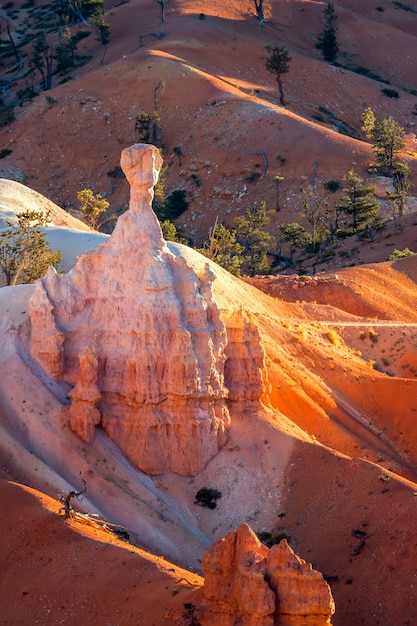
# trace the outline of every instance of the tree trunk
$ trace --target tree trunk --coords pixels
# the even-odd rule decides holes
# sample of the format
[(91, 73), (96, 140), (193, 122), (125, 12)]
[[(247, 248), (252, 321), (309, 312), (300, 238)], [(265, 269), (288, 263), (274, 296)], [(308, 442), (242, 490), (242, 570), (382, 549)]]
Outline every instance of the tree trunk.
[(280, 101), (281, 105), (285, 107), (284, 94), (282, 81), (280, 76), (277, 76), (277, 80), (280, 96)]
[(254, 0), (256, 13), (257, 13), (259, 23), (264, 23), (263, 3), (263, 0)]

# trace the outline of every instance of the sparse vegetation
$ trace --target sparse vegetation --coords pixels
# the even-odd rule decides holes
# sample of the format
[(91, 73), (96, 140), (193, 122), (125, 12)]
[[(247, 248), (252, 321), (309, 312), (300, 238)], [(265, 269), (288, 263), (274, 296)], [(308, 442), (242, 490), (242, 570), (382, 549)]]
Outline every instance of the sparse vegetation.
[(176, 189), (171, 192), (168, 196), (161, 211), (161, 217), (171, 220), (171, 221), (180, 217), (187, 209), (189, 204), (186, 198), (187, 192), (183, 189)]
[(180, 622), (186, 626), (200, 626), (200, 622), (198, 620), (196, 616), (196, 606), (191, 603), (184, 603), (184, 611), (182, 616), (183, 620), (187, 620)]
[(389, 255), (388, 260), (391, 261), (395, 261), (402, 258), (406, 258), (407, 257), (416, 255), (416, 253), (412, 251), (407, 247), (402, 250), (396, 249)]
[(80, 210), (89, 226), (95, 229), (99, 227), (103, 222), (102, 216), (105, 213), (109, 206), (109, 202), (102, 197), (101, 194), (96, 194), (90, 189), (85, 189), (77, 192), (77, 199), (80, 205)]
[(169, 241), (179, 243), (187, 244), (188, 242), (186, 238), (180, 236), (174, 223), (167, 219), (160, 223), (161, 228), (163, 237), (165, 241)]
[(332, 179), (331, 179), (324, 184), (325, 189), (330, 192), (333, 193), (339, 190), (340, 186), (340, 182), (338, 180)]
[(362, 178), (351, 168), (345, 177), (344, 194), (338, 206), (340, 211), (350, 219), (350, 223), (346, 221), (347, 234), (364, 232), (372, 238), (372, 231), (379, 225), (380, 204), (376, 202), (374, 197), (375, 187), (365, 184)]
[(156, 146), (160, 145), (159, 138), (160, 133), (158, 123), (160, 119), (158, 112), (154, 111), (151, 115), (144, 111), (142, 111), (136, 115), (135, 128), (135, 132), (139, 140), (144, 143), (150, 143)]
[(339, 339), (339, 337), (336, 331), (331, 329), (324, 334), (332, 345), (338, 346), (340, 342)]
[(283, 87), (283, 75), (289, 72), (291, 58), (286, 48), (281, 46), (267, 46), (270, 56), (266, 63), (266, 68), (270, 73), (274, 74), (278, 85), (280, 96), (280, 102), (282, 106), (285, 106), (284, 92)]
[(49, 214), (33, 210), (26, 210), (16, 215), (17, 224), (7, 221), (9, 227), (0, 233), (0, 269), (7, 285), (25, 284), (33, 282), (44, 275), (50, 265), (58, 266), (61, 260), (61, 252), (51, 250), (42, 229), (50, 221)]
[(216, 223), (210, 232), (208, 246), (200, 250), (201, 253), (217, 263), (232, 274), (237, 276), (240, 275), (240, 269), (243, 262), (242, 254), (244, 247), (236, 241), (236, 229), (228, 229), (225, 225)]
[(222, 493), (218, 490), (214, 488), (204, 487), (197, 492), (195, 499), (195, 504), (198, 504), (200, 506), (211, 509), (215, 509), (217, 506), (217, 500), (222, 497)]
[(383, 94), (390, 98), (397, 99), (400, 97), (400, 96), (397, 90), (389, 88), (382, 88), (381, 91)]
[(1, 150), (0, 151), (0, 159), (2, 159), (10, 155), (13, 151), (12, 149), (6, 148)]
[(385, 118), (378, 122), (372, 110), (369, 106), (362, 114), (362, 128), (367, 138), (373, 140), (374, 144), (374, 150), (376, 154), (376, 167), (372, 168), (376, 171), (391, 173), (395, 162), (394, 160), (399, 151), (403, 148), (405, 131), (393, 118)]
[(337, 17), (333, 3), (329, 1), (322, 12), (323, 30), (318, 36), (316, 44), (316, 48), (320, 50), (324, 59), (331, 63), (336, 61), (339, 49), (336, 33), (337, 33)]
[(262, 201), (258, 207), (252, 207), (247, 209), (244, 216), (240, 216), (235, 219), (235, 224), (236, 240), (244, 249), (242, 252), (242, 270), (249, 275), (263, 274), (267, 274), (270, 269), (270, 262), (267, 257), (275, 249), (275, 243), (273, 238), (266, 229), (270, 221), (271, 211), (267, 210), (266, 203)]
[(269, 548), (280, 543), (284, 538), (289, 544), (291, 541), (291, 536), (290, 536), (284, 532), (279, 533), (275, 535), (273, 533), (266, 531), (260, 531), (257, 535), (259, 539), (263, 544)]

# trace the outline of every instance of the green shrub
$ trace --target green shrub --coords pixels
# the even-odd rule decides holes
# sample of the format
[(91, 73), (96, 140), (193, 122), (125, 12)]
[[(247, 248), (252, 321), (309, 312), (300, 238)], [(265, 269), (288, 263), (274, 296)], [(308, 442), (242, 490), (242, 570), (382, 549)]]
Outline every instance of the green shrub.
[(263, 532), (257, 533), (258, 538), (263, 544), (269, 548), (280, 543), (285, 538), (289, 544), (291, 541), (291, 536), (290, 536), (283, 532), (276, 535), (266, 531), (261, 531)]
[(186, 198), (186, 191), (182, 189), (176, 189), (167, 197), (163, 211), (163, 217), (172, 221), (181, 216), (187, 209), (189, 204)]
[(389, 261), (395, 261), (399, 259), (411, 256), (414, 256), (416, 253), (412, 251), (407, 247), (402, 250), (395, 249), (391, 255), (388, 258)]
[(337, 191), (340, 187), (340, 183), (338, 180), (332, 179), (331, 179), (324, 184), (325, 189), (328, 191), (332, 192), (332, 193)]
[(397, 99), (400, 97), (398, 91), (394, 90), (396, 89), (387, 88), (383, 88), (382, 87), (381, 92), (388, 97), (392, 98)]
[(198, 504), (200, 506), (211, 509), (215, 509), (217, 506), (217, 500), (222, 497), (222, 493), (218, 490), (214, 488), (202, 487), (197, 493), (195, 497), (195, 504)]
[(12, 153), (12, 150), (7, 148), (0, 150), (0, 159), (2, 159), (6, 157)]

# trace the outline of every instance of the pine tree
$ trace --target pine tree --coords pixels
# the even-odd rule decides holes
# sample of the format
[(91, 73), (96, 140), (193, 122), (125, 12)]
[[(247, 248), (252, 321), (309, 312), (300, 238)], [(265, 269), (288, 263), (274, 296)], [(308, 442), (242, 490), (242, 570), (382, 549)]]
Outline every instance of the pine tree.
[(348, 233), (358, 233), (361, 231), (371, 232), (374, 227), (378, 224), (378, 219), (380, 212), (380, 204), (375, 200), (374, 193), (376, 188), (369, 185), (365, 185), (363, 179), (351, 168), (345, 177), (345, 181), (344, 194), (339, 205), (339, 209), (351, 220), (348, 226)]
[(291, 59), (288, 52), (285, 47), (273, 46), (267, 46), (267, 50), (270, 52), (270, 56), (266, 63), (266, 68), (270, 73), (274, 74), (278, 85), (280, 96), (280, 102), (283, 107), (285, 105), (282, 76), (290, 71), (289, 70)]
[(89, 226), (94, 229), (99, 226), (100, 218), (102, 215), (109, 207), (109, 202), (106, 200), (99, 194), (94, 195), (94, 192), (90, 189), (85, 189), (77, 192), (77, 199), (80, 204), (80, 210)]
[(318, 195), (311, 187), (307, 190), (300, 189), (303, 196), (303, 215), (307, 220), (310, 227), (310, 237), (314, 252), (318, 251), (325, 238), (331, 233), (330, 227), (331, 213), (327, 196), (324, 198)]
[(311, 236), (303, 226), (298, 223), (290, 223), (289, 225), (280, 225), (281, 240), (285, 243), (290, 243), (290, 262), (292, 266), (294, 263), (294, 254), (296, 249), (308, 245), (311, 241)]
[(244, 247), (236, 241), (236, 231), (233, 229), (228, 229), (225, 225), (216, 223), (210, 232), (208, 246), (198, 251), (217, 263), (232, 274), (236, 276), (240, 276), (240, 269), (243, 262), (242, 252), (244, 251)]
[(329, 2), (323, 10), (323, 31), (318, 36), (316, 44), (316, 48), (320, 50), (324, 59), (329, 62), (333, 62), (336, 61), (339, 49), (336, 35), (337, 31), (337, 15), (336, 15), (333, 3)]
[(244, 247), (243, 256), (243, 269), (248, 273), (252, 275), (259, 274), (266, 274), (270, 269), (270, 264), (268, 260), (268, 256), (275, 247), (273, 237), (264, 228), (269, 224), (271, 211), (267, 211), (266, 204), (263, 200), (259, 207), (254, 207), (247, 209), (244, 216), (237, 217), (235, 221), (236, 227), (236, 241)]
[(375, 148), (377, 163), (380, 170), (384, 170), (390, 173), (393, 167), (396, 154), (403, 148), (403, 139), (405, 132), (403, 128), (392, 118), (386, 118), (381, 121), (376, 123), (373, 133), (373, 137), (375, 144)]
[(7, 285), (25, 284), (32, 282), (44, 275), (50, 265), (57, 266), (61, 260), (61, 253), (50, 249), (41, 228), (49, 222), (49, 214), (34, 210), (26, 210), (16, 215), (17, 225), (7, 220), (9, 228), (0, 234), (0, 269), (4, 276)]
[(394, 218), (403, 216), (405, 207), (410, 196), (410, 190), (412, 189), (411, 170), (407, 163), (403, 162), (396, 162), (393, 167), (392, 175), (395, 192), (388, 192), (388, 196), (392, 207), (392, 213)]
[(373, 137), (373, 133), (375, 128), (376, 122), (376, 118), (374, 113), (371, 107), (367, 107), (364, 111), (361, 116), (362, 121), (362, 125), (361, 129), (364, 133), (367, 139), (371, 140)]

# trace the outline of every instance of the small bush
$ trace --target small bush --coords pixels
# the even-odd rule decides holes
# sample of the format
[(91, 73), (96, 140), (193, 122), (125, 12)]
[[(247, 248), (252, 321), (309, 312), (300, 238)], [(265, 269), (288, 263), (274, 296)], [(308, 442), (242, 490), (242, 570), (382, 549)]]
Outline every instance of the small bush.
[(199, 19), (201, 20), (205, 20), (206, 18), (206, 17), (204, 13), (200, 13), (199, 15)]
[(214, 488), (203, 487), (196, 494), (194, 503), (200, 506), (211, 509), (215, 509), (217, 506), (217, 500), (222, 497), (222, 493), (218, 490)]
[(367, 68), (363, 66), (358, 66), (354, 68), (353, 67), (353, 71), (358, 74), (383, 83), (388, 84), (389, 84), (389, 81), (383, 78), (368, 68)]
[(248, 176), (246, 177), (246, 181), (250, 183), (256, 183), (261, 176), (262, 175), (258, 172), (253, 172)]
[(386, 88), (382, 88), (381, 91), (383, 94), (390, 98), (398, 99), (400, 97), (398, 91), (394, 90), (396, 89)]
[(337, 191), (340, 187), (340, 183), (338, 180), (332, 179), (331, 179), (324, 184), (325, 189), (328, 191), (332, 192), (332, 193)]
[(328, 330), (325, 335), (330, 342), (332, 344), (336, 346), (339, 345), (339, 338), (335, 330)]
[(283, 532), (276, 535), (266, 531), (261, 531), (263, 532), (257, 533), (258, 538), (263, 544), (269, 548), (280, 543), (285, 538), (289, 544), (291, 541), (291, 536), (290, 536)]
[(165, 204), (163, 212), (163, 217), (172, 221), (181, 216), (187, 209), (189, 204), (186, 198), (186, 191), (183, 189), (177, 189), (172, 192), (167, 198)]
[(416, 253), (412, 251), (407, 247), (402, 250), (396, 249), (389, 255), (388, 260), (391, 261), (395, 261), (399, 259), (404, 258), (411, 256), (414, 256)]
[(377, 343), (378, 339), (378, 333), (373, 329), (369, 329), (369, 336), (370, 340), (374, 343)]
[(12, 150), (7, 148), (0, 150), (0, 159), (2, 159), (6, 157), (12, 153)]
[(398, 1), (393, 1), (393, 4), (395, 8), (403, 10), (408, 12), (417, 13), (417, 11), (412, 7), (408, 4), (404, 4)]

